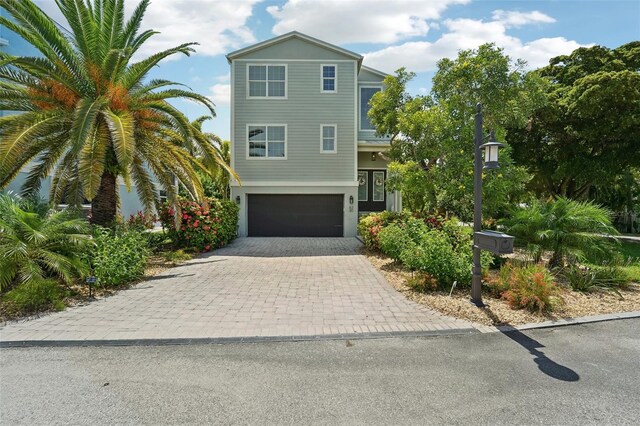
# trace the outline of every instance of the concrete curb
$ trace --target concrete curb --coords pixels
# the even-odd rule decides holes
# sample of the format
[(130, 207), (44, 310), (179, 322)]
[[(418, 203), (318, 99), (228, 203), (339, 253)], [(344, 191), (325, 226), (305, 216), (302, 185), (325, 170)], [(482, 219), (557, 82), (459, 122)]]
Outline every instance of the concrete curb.
[(93, 347), (116, 346), (159, 346), (207, 344), (214, 344), (218, 345), (229, 344), (279, 342), (299, 342), (341, 340), (356, 340), (398, 338), (420, 338), (493, 333), (505, 333), (517, 331), (552, 328), (634, 318), (640, 318), (640, 311), (606, 314), (536, 323), (532, 323), (515, 326), (486, 326), (478, 325), (473, 328), (451, 329), (447, 330), (359, 333), (295, 336), (258, 336), (203, 338), (177, 338), (143, 339), (95, 340), (35, 340), (13, 341), (0, 341), (0, 348), (61, 347)]
[(199, 338), (138, 339), (104, 340), (42, 340), (4, 341), (0, 342), (0, 348), (58, 347), (90, 347), (113, 346), (167, 346), (171, 345), (220, 344), (256, 343), (275, 342), (298, 342), (340, 340), (357, 340), (408, 337), (430, 337), (477, 334), (478, 330), (474, 328), (422, 331), (410, 331), (363, 333), (353, 333), (303, 336), (270, 336)]
[(487, 333), (516, 331), (561, 327), (580, 324), (584, 324), (601, 322), (625, 319), (634, 318), (640, 318), (640, 311), (634, 311), (632, 312), (614, 313), (564, 319), (552, 321), (548, 321), (537, 323), (531, 323), (515, 326), (483, 326), (475, 327), (482, 333)]

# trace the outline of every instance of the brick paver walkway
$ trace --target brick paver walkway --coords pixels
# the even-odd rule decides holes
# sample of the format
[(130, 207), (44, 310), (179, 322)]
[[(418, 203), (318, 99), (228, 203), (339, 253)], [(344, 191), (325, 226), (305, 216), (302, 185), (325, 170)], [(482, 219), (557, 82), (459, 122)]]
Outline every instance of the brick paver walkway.
[(230, 246), (167, 271), (111, 297), (32, 320), (9, 323), (0, 329), (0, 340), (5, 341), (200, 338), (255, 336), (292, 336), (403, 331), (421, 331), (471, 328), (471, 323), (443, 316), (406, 299), (392, 288), (359, 251), (360, 243), (352, 238), (295, 239), (291, 238), (245, 238), (237, 240)]

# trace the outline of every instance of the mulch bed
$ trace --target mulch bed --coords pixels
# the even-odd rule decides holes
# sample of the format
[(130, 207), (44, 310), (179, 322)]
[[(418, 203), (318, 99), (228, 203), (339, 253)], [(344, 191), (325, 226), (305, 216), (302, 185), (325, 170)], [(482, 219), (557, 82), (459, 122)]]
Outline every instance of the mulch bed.
[(620, 290), (620, 296), (612, 292), (602, 292), (582, 293), (573, 291), (561, 286), (560, 299), (553, 312), (540, 315), (523, 310), (512, 310), (504, 300), (495, 298), (483, 292), (483, 300), (487, 307), (479, 309), (469, 302), (470, 296), (468, 289), (454, 290), (451, 296), (446, 292), (431, 292), (427, 293), (417, 292), (405, 284), (412, 274), (386, 256), (363, 249), (364, 254), (373, 266), (377, 268), (396, 290), (405, 295), (408, 299), (449, 316), (491, 326), (504, 325), (517, 325), (609, 313), (640, 311), (640, 284), (631, 284), (627, 290)]

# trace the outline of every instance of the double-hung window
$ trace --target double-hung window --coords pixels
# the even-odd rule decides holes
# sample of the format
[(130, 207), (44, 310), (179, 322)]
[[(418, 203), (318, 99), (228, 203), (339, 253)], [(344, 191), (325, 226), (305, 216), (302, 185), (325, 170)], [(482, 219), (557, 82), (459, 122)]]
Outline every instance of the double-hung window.
[(253, 98), (286, 98), (286, 75), (287, 73), (285, 65), (248, 65), (248, 97)]
[(337, 125), (330, 125), (322, 124), (321, 127), (321, 153), (337, 153), (337, 145), (336, 140), (337, 136), (336, 133)]
[(324, 65), (324, 63), (321, 67), (321, 92), (328, 93), (333, 93), (337, 92), (337, 86), (336, 82), (337, 76), (337, 70), (336, 65)]
[(360, 130), (375, 130), (375, 128), (368, 118), (368, 112), (370, 109), (369, 103), (371, 99), (376, 92), (381, 91), (381, 87), (360, 87)]
[(248, 125), (248, 158), (278, 158), (282, 159), (286, 158), (286, 125)]

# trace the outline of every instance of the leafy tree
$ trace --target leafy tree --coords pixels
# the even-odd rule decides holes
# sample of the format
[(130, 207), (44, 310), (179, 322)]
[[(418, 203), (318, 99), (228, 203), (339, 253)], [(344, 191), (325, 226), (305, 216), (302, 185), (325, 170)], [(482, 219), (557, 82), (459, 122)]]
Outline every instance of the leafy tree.
[(533, 254), (535, 260), (540, 261), (543, 251), (552, 251), (550, 266), (564, 266), (565, 258), (583, 258), (588, 254), (605, 255), (611, 250), (611, 244), (604, 238), (603, 234), (615, 235), (617, 232), (611, 223), (611, 213), (606, 209), (591, 202), (570, 200), (565, 198), (559, 198), (548, 202), (534, 201), (528, 206), (515, 209), (510, 218), (504, 221), (508, 228), (508, 232), (516, 237), (517, 241), (525, 242), (529, 251)]
[[(411, 195), (409, 202), (427, 209), (453, 212), (466, 221), (472, 217), (473, 195), (474, 118), (476, 104), (482, 102), (486, 129), (493, 129), (498, 137), (504, 137), (506, 126), (525, 126), (528, 115), (544, 101), (542, 78), (524, 73), (522, 60), (514, 62), (493, 44), (486, 44), (475, 50), (462, 50), (455, 60), (445, 59), (439, 61), (431, 96), (410, 96), (406, 91), (406, 85), (414, 75), (400, 68), (394, 76), (385, 78), (385, 90), (374, 95), (369, 115), (379, 134), (391, 135), (391, 155), (394, 160), (407, 166), (390, 165), (390, 185)], [(515, 165), (510, 156), (510, 147), (501, 150), (500, 170), (485, 175), (485, 192), (484, 213), (492, 216), (500, 214), (508, 204), (514, 203), (524, 195), (524, 184), (529, 180), (525, 169)]]
[[(191, 198), (200, 199), (204, 194), (196, 169), (209, 173), (204, 163), (229, 168), (199, 128), (194, 127), (168, 100), (182, 97), (202, 104), (215, 116), (212, 101), (189, 90), (175, 87), (176, 83), (165, 80), (144, 81), (148, 72), (162, 60), (176, 54), (191, 54), (194, 43), (186, 43), (135, 62), (134, 55), (156, 32), (150, 30), (138, 31), (150, 0), (142, 0), (127, 21), (124, 16), (124, 0), (55, 0), (72, 34), (66, 35), (30, 0), (0, 0), (0, 5), (13, 19), (0, 16), (0, 23), (29, 42), (41, 53), (42, 57), (16, 57), (0, 51), (0, 110), (20, 111), (24, 113), (0, 118), (0, 188), (4, 187), (30, 162), (35, 161), (23, 188), (24, 193), (34, 193), (39, 189), (42, 179), (52, 174), (50, 199), (57, 204), (64, 198), (67, 203), (80, 204), (84, 198), (92, 202), (93, 222), (108, 226), (115, 218), (118, 202), (118, 180), (122, 179), (129, 190), (133, 182), (146, 211), (151, 210), (159, 199), (152, 176), (156, 177), (172, 202), (176, 200), (175, 177)], [(195, 159), (188, 151), (194, 146), (198, 147), (202, 162)]]
[[(509, 129), (508, 141), (514, 149), (514, 159), (526, 166), (535, 174), (530, 186), (541, 195), (562, 196), (577, 199), (591, 198), (599, 193), (610, 192), (606, 187), (610, 187), (627, 172), (640, 169), (640, 151), (638, 144), (640, 119), (640, 42), (632, 42), (614, 49), (597, 46), (589, 48), (579, 48), (569, 55), (553, 58), (547, 66), (530, 74), (541, 76), (549, 81), (546, 95), (548, 102), (536, 110), (527, 127), (513, 127)], [(615, 201), (608, 206), (616, 208)], [(629, 194), (620, 193), (621, 198)]]
[(88, 226), (85, 220), (77, 217), (73, 212), (67, 210), (59, 212), (44, 210), (38, 204), (17, 200), (6, 194), (0, 194), (0, 253), (0, 291), (4, 291), (16, 285), (29, 284), (37, 285), (51, 278), (57, 278), (67, 283), (71, 283), (74, 277), (81, 276), (88, 272), (87, 265), (79, 255), (91, 245)]

